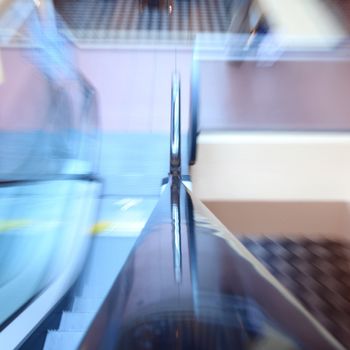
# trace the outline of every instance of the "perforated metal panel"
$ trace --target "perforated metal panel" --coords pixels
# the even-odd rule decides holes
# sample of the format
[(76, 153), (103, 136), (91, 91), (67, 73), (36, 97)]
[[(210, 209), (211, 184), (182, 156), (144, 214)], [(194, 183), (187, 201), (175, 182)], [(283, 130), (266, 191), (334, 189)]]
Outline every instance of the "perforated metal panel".
[(110, 1), (88, 0), (73, 1), (65, 0), (63, 1), (55, 1), (57, 9), (78, 39), (98, 42), (117, 39), (135, 39), (139, 41), (144, 39), (167, 40), (193, 40), (189, 33), (204, 32), (225, 32), (230, 24), (230, 11), (226, 10), (230, 7), (231, 1), (217, 1), (213, 0), (193, 1), (175, 1), (171, 15), (165, 7), (142, 6), (142, 0), (128, 0)]
[(241, 241), (269, 270), (288, 290), (292, 292), (319, 322), (345, 346), (350, 347), (350, 247), (349, 242), (340, 240), (299, 238), (294, 239), (283, 237), (259, 236), (240, 237)]

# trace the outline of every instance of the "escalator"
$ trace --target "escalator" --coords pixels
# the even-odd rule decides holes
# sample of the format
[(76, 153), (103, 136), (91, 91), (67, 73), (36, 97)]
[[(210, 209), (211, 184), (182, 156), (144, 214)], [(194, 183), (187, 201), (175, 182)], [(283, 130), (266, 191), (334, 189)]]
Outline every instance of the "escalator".
[(168, 180), (158, 203), (127, 259), (107, 296), (79, 346), (82, 349), (229, 349), (329, 349), (342, 347), (272, 276), (214, 216), (209, 210), (194, 197), (188, 177), (181, 174), (181, 160), (180, 85), (176, 73), (173, 77), (172, 94), (170, 152), (170, 168)]
[[(100, 201), (101, 181), (96, 175), (98, 145), (96, 103), (92, 88), (76, 70), (65, 65), (68, 61), (51, 45), (39, 58), (36, 51), (19, 57), (29, 58), (28, 75), (33, 83), (32, 68), (40, 79), (42, 90), (27, 89), (21, 96), (34, 93), (29, 99), (36, 109), (26, 124), (14, 130), (1, 129), (2, 142), (8, 151), (3, 154), (1, 174), (4, 204), (3, 239), (1, 254), (3, 270), (1, 275), (2, 311), (0, 349), (229, 349), (343, 349), (342, 345), (285, 289), (213, 215), (194, 195), (188, 173), (187, 144), (181, 144), (180, 78), (175, 73), (172, 84), (170, 153), (166, 158), (161, 157), (150, 182), (141, 182), (136, 191), (134, 182), (122, 188), (123, 200), (114, 202), (113, 215), (118, 217), (117, 224), (106, 232), (101, 232), (104, 224), (100, 216), (93, 226), (98, 204), (102, 207), (106, 202)], [(21, 115), (19, 121), (26, 120), (30, 106), (23, 110), (14, 102), (7, 115)], [(2, 52), (6, 74), (6, 62), (15, 60), (18, 50), (11, 50)], [(61, 72), (66, 79), (56, 75), (58, 66), (68, 68)], [(139, 214), (139, 220), (134, 228), (130, 228)], [(197, 140), (190, 138), (189, 145), (195, 145)], [(157, 141), (152, 139), (152, 150)], [(89, 236), (91, 226), (94, 237)], [(17, 285), (10, 290), (11, 282)], [(147, 152), (146, 141), (142, 145)]]
[(244, 247), (192, 194), (188, 176), (181, 175), (180, 88), (178, 76), (173, 77), (172, 98), (172, 127), (170, 147), (170, 168), (159, 201), (138, 238), (116, 238), (103, 241), (102, 237), (94, 241), (89, 264), (80, 284), (72, 292), (69, 302), (55, 310), (58, 320), (53, 331), (44, 326), (44, 332), (35, 332), (22, 349), (38, 348), (51, 349), (189, 349), (339, 349), (343, 348), (305, 309)]

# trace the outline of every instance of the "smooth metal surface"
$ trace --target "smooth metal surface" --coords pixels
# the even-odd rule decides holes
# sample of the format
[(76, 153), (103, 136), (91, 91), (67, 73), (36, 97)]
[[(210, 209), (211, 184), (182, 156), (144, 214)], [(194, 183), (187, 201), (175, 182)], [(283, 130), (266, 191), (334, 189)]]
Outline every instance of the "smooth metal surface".
[(170, 174), (177, 176), (181, 174), (181, 114), (180, 107), (181, 109), (180, 96), (180, 79), (179, 74), (175, 72), (172, 78), (171, 104), (171, 136), (170, 143), (171, 141), (170, 150)]
[[(125, 264), (97, 316), (80, 346), (81, 349), (267, 349), (271, 350), (314, 349), (342, 349), (341, 345), (310, 315), (215, 218), (177, 179), (170, 178), (169, 183), (151, 217)], [(174, 269), (174, 256), (181, 257), (181, 281), (177, 281)], [(177, 225), (181, 230), (181, 240), (176, 248), (174, 244), (174, 235)], [(176, 195), (178, 195), (178, 215), (174, 215), (173, 204), (177, 203)]]

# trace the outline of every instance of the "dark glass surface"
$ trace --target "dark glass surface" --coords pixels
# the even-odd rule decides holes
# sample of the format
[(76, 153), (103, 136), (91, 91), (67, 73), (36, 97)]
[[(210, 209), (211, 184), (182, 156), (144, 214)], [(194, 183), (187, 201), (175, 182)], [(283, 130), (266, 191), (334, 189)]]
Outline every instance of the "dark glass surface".
[(225, 229), (201, 203), (195, 200), (179, 179), (173, 177), (150, 219), (81, 345), (82, 349), (268, 349), (332, 349), (341, 347), (269, 273), (250, 254), (232, 234)]

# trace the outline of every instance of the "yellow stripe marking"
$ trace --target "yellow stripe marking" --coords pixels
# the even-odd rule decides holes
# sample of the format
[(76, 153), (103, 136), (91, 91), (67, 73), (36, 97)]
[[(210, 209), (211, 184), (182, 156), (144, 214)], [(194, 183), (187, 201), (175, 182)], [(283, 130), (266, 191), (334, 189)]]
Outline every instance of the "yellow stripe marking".
[(111, 226), (113, 225), (113, 222), (109, 221), (99, 221), (94, 225), (92, 227), (91, 232), (94, 236), (95, 235), (99, 234), (105, 231)]
[(0, 233), (2, 232), (6, 232), (12, 230), (19, 229), (30, 225), (31, 222), (28, 220), (2, 220), (4, 221), (0, 221)]

